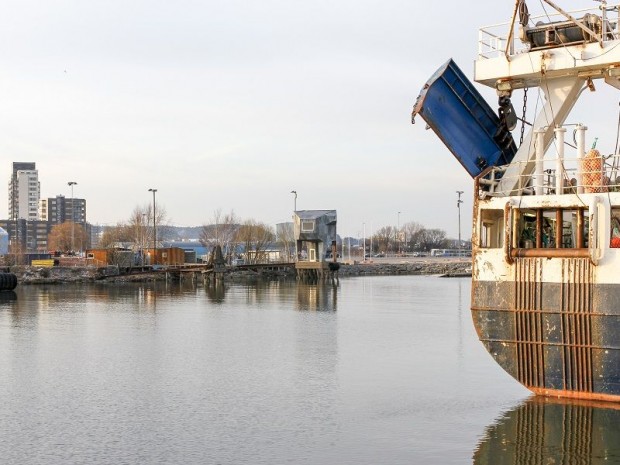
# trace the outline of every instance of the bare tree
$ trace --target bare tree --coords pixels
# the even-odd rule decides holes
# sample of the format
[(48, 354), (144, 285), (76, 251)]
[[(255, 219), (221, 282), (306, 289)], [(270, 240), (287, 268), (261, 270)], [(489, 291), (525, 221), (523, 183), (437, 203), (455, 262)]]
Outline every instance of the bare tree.
[(64, 222), (64, 223), (53, 226), (48, 236), (48, 249), (56, 251), (67, 252), (72, 251), (72, 243), (88, 243), (88, 236), (82, 225), (70, 222)]
[(27, 251), (25, 246), (21, 242), (17, 241), (13, 241), (9, 246), (8, 255), (5, 256), (5, 264), (9, 266), (16, 265), (22, 265), (27, 264), (25, 255)]
[(293, 223), (283, 223), (278, 225), (276, 233), (276, 237), (277, 243), (280, 249), (283, 250), (287, 261), (293, 261), (295, 240)]
[(403, 229), (405, 234), (404, 241), (407, 249), (414, 250), (419, 247), (420, 237), (420, 232), (424, 230), (424, 228), (421, 223), (415, 222), (409, 222), (403, 225)]
[(136, 207), (130, 218), (130, 223), (137, 218), (133, 215), (137, 212), (142, 214), (146, 213), (145, 232), (145, 240), (148, 247), (152, 247), (153, 241), (154, 227), (158, 228), (156, 236), (158, 242), (166, 239), (167, 235), (166, 231), (169, 219), (167, 213), (167, 211), (164, 205), (158, 203), (156, 209), (155, 226), (153, 223), (153, 214), (152, 203), (141, 207)]
[(141, 206), (136, 206), (132, 212), (127, 225), (131, 234), (134, 247), (140, 250), (147, 248), (152, 235), (152, 230), (149, 226), (149, 222), (152, 218), (152, 211), (148, 204)]
[(239, 228), (239, 220), (232, 209), (228, 214), (224, 214), (220, 208), (214, 211), (211, 222), (204, 224), (200, 236), (200, 242), (205, 246), (213, 248), (219, 244), (227, 261), (230, 264), (236, 249), (237, 243), (236, 239)]
[(372, 247), (376, 246), (379, 252), (387, 253), (393, 249), (392, 245), (396, 238), (396, 228), (392, 226), (384, 226), (377, 231), (373, 238), (374, 243)]
[(127, 224), (119, 223), (115, 226), (106, 227), (99, 241), (99, 248), (108, 248), (112, 246), (116, 243), (123, 242), (133, 242), (133, 233), (131, 228)]
[(251, 264), (266, 261), (266, 250), (268, 245), (273, 241), (275, 236), (271, 227), (263, 223), (251, 219), (245, 221), (239, 228), (236, 235), (238, 242), (245, 246), (245, 250), (246, 262)]
[(421, 248), (426, 251), (430, 251), (432, 249), (443, 248), (447, 248), (446, 232), (440, 229), (423, 229), (419, 234)]
[[(134, 250), (142, 250), (153, 246), (153, 217), (152, 204), (137, 205), (132, 212), (127, 222), (119, 222), (116, 226), (106, 227), (99, 241), (100, 248), (108, 248), (117, 243), (131, 243)], [(168, 220), (167, 213), (165, 207), (158, 205), (156, 213), (157, 241), (164, 239), (164, 234), (161, 233)]]

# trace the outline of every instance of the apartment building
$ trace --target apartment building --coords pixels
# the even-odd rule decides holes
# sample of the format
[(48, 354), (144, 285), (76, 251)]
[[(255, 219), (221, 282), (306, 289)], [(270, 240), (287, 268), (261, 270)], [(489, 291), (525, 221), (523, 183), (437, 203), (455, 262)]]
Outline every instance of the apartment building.
[(59, 224), (70, 221), (82, 225), (86, 223), (86, 200), (77, 198), (67, 198), (63, 195), (59, 195), (54, 198), (41, 199), (39, 206), (40, 218), (54, 224)]
[(12, 174), (9, 183), (9, 218), (13, 220), (22, 219), (30, 221), (34, 221), (39, 219), (40, 183), (38, 179), (38, 171), (34, 162), (13, 162), (12, 167)]

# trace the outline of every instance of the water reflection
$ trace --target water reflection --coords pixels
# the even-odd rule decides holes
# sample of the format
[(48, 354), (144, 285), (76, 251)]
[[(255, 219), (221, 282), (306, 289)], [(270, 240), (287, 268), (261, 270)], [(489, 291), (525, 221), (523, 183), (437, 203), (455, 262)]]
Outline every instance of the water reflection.
[(205, 286), (205, 292), (210, 302), (217, 303), (223, 303), (225, 299), (226, 293), (226, 286), (222, 280), (216, 280), (216, 281)]
[(13, 291), (4, 291), (0, 292), (0, 305), (11, 302), (15, 301), (17, 298), (17, 294)]
[(297, 309), (303, 311), (337, 311), (337, 286), (333, 284), (320, 282), (314, 284), (299, 282), (297, 285)]
[(614, 463), (620, 463), (620, 406), (610, 403), (586, 401), (568, 401), (534, 396), (507, 413), (494, 424), (488, 427), (473, 456), (473, 463), (478, 465), (497, 464), (570, 464), (590, 465)]

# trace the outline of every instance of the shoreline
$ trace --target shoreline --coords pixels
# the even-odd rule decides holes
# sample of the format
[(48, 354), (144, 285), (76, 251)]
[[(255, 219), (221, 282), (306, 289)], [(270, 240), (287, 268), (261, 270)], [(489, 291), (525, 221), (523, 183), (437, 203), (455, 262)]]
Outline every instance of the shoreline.
[[(18, 284), (27, 285), (85, 283), (93, 283), (97, 282), (108, 283), (165, 281), (167, 273), (157, 272), (134, 274), (121, 274), (116, 266), (98, 267), (94, 266), (78, 267), (55, 267), (13, 266), (8, 270), (17, 276)], [(395, 263), (384, 262), (380, 263), (340, 263), (338, 278), (363, 276), (433, 275), (439, 275), (449, 277), (462, 277), (471, 276), (471, 259), (457, 259), (449, 260), (433, 260)], [(246, 280), (261, 279), (295, 279), (295, 272), (293, 268), (285, 271), (273, 272), (269, 271), (258, 272), (230, 267), (224, 272), (224, 281), (234, 282)]]

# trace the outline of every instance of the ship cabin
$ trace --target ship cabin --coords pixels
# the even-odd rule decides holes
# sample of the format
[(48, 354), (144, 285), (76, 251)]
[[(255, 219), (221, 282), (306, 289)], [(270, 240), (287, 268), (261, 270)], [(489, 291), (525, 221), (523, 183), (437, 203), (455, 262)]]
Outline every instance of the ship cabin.
[[(556, 127), (556, 155), (538, 153), (533, 162), (525, 162), (533, 165), (533, 171), (525, 167), (514, 171), (518, 174), (514, 179), (508, 179), (505, 167), (491, 167), (476, 178), (476, 194), (477, 209), (474, 242), (481, 251), (501, 248), (508, 264), (516, 257), (577, 258), (590, 258), (594, 265), (603, 257), (606, 249), (620, 247), (620, 158), (614, 155), (604, 156), (595, 149), (585, 150), (585, 126), (577, 125), (574, 129), (577, 141), (576, 153), (571, 157), (565, 156), (563, 135), (567, 128)], [(511, 186), (506, 190), (502, 190), (502, 186)], [(537, 131), (538, 136), (542, 137), (542, 131)]]

